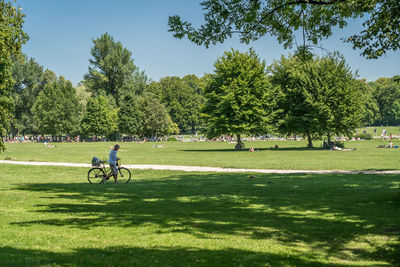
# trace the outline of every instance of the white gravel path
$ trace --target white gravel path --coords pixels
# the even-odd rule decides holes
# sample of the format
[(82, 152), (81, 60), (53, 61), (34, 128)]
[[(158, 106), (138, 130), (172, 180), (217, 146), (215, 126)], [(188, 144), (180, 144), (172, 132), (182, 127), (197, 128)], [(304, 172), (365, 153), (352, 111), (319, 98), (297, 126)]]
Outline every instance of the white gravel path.
[[(288, 170), (266, 169), (252, 169), (230, 168), (211, 167), (191, 166), (163, 165), (122, 165), (125, 167), (132, 169), (141, 169), (164, 170), (182, 171), (191, 172), (215, 172), (236, 173), (241, 172), (250, 173), (289, 174), (301, 173), (320, 174), (400, 174), (400, 171), (360, 171), (338, 170)], [(0, 160), (0, 164), (30, 165), (35, 166), (54, 166), (77, 167), (81, 167), (90, 168), (92, 164), (76, 163), (52, 162), (40, 162), (22, 161), (18, 161)]]

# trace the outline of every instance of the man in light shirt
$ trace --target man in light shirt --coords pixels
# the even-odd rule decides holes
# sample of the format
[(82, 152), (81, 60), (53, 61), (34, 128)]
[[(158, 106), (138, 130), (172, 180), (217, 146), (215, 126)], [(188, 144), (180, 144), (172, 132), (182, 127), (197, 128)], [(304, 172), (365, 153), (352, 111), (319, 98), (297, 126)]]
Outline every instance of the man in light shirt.
[(111, 150), (109, 154), (109, 158), (108, 162), (110, 166), (111, 172), (112, 173), (105, 178), (108, 179), (109, 179), (110, 176), (114, 176), (114, 182), (117, 183), (118, 183), (117, 179), (118, 173), (117, 162), (120, 158), (117, 157), (117, 153), (120, 147), (118, 144), (116, 144), (113, 149), (114, 150)]

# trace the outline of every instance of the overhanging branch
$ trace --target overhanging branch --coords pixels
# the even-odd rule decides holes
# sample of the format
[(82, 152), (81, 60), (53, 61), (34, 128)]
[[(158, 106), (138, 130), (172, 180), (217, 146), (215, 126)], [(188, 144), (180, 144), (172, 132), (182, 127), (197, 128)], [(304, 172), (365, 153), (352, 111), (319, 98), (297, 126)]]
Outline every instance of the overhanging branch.
[(276, 7), (271, 10), (266, 14), (254, 25), (248, 31), (244, 33), (245, 37), (247, 35), (261, 24), (266, 18), (274, 13), (280, 9), (281, 9), (287, 6), (297, 5), (301, 4), (320, 5), (330, 5), (335, 4), (341, 2), (345, 2), (349, 0), (334, 0), (326, 1), (306, 0), (296, 0), (298, 1), (293, 1), (285, 3), (282, 4)]

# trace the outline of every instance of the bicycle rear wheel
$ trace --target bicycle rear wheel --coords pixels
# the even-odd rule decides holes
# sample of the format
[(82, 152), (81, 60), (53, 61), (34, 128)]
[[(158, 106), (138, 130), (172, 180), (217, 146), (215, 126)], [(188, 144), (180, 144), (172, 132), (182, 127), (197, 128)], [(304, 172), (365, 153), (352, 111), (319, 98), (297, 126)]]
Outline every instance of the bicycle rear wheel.
[(128, 183), (130, 181), (131, 177), (131, 173), (128, 169), (124, 167), (120, 167), (118, 170), (118, 177), (117, 179), (119, 183)]
[(104, 171), (102, 169), (98, 168), (93, 168), (88, 171), (88, 179), (89, 183), (93, 184), (94, 183), (102, 183), (105, 176)]

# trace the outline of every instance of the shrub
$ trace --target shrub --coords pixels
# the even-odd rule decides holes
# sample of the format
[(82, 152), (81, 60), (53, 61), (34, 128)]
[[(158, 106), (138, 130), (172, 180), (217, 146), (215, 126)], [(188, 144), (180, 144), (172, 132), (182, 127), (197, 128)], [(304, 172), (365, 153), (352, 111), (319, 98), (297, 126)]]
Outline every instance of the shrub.
[(169, 141), (178, 141), (177, 138), (171, 136), (166, 140)]
[(353, 136), (358, 139), (358, 138), (362, 140), (373, 140), (373, 135), (369, 133), (360, 133)]

